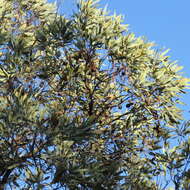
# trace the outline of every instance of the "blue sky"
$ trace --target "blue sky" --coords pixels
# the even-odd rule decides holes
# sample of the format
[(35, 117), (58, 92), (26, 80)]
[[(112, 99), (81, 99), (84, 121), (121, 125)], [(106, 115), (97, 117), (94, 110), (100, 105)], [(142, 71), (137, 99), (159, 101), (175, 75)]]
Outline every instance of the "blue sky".
[[(151, 0), (102, 0), (100, 1), (103, 6), (107, 4), (110, 11), (110, 13), (116, 12), (117, 14), (121, 14), (125, 16), (124, 22), (129, 25), (130, 31), (135, 33), (138, 36), (145, 36), (149, 41), (153, 41), (158, 45), (157, 48), (167, 48), (171, 49), (169, 53), (172, 60), (178, 60), (178, 64), (184, 66), (183, 75), (190, 78), (190, 23), (189, 21), (190, 17), (190, 13), (189, 9), (190, 5), (190, 0), (159, 0), (155, 1)], [(63, 14), (67, 15), (71, 15), (75, 7), (76, 0), (57, 0), (61, 5), (60, 9)], [(183, 100), (187, 105), (185, 107), (186, 113), (184, 114), (186, 119), (190, 119), (190, 114), (186, 111), (190, 111), (190, 89), (189, 94), (183, 95)], [(49, 0), (50, 2), (55, 1), (53, 0)]]

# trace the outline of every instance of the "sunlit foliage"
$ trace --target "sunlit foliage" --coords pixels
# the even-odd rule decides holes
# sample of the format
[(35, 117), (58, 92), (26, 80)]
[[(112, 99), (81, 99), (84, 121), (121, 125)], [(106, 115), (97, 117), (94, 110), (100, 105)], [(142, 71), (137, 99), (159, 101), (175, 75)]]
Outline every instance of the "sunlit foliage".
[(157, 50), (153, 44), (141, 37), (137, 37), (128, 30), (128, 25), (123, 24), (122, 16), (108, 14), (107, 10), (98, 7), (98, 2), (91, 0), (78, 2), (77, 11), (69, 18), (59, 15), (56, 11), (55, 4), (48, 3), (44, 0), (0, 0), (0, 189), (37, 189), (100, 190), (162, 190), (171, 188), (188, 190), (190, 182), (190, 172), (189, 167), (190, 157), (189, 122), (182, 124), (182, 111), (178, 107), (181, 95), (188, 86), (188, 80), (179, 72), (182, 68), (172, 61), (166, 51)]

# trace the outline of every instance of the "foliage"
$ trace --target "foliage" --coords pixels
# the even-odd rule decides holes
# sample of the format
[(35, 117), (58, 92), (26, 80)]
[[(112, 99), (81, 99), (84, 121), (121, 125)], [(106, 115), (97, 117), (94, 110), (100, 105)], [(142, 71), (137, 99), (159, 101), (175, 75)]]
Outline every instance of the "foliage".
[(122, 16), (109, 15), (106, 9), (98, 8), (98, 1), (89, 0), (78, 2), (78, 10), (69, 19), (56, 13), (56, 7), (44, 0), (0, 0), (0, 124), (0, 189), (54, 189), (109, 190), (113, 189), (126, 190), (158, 190), (171, 188), (189, 190), (190, 172), (189, 162), (190, 144), (189, 136), (190, 126), (188, 122), (182, 124), (182, 112), (177, 106), (181, 103), (179, 99), (184, 90), (188, 85), (189, 79), (184, 78), (180, 72), (182, 68), (170, 60), (167, 51), (156, 50), (153, 43), (148, 42), (142, 37), (137, 37), (129, 31), (127, 25), (122, 24)]

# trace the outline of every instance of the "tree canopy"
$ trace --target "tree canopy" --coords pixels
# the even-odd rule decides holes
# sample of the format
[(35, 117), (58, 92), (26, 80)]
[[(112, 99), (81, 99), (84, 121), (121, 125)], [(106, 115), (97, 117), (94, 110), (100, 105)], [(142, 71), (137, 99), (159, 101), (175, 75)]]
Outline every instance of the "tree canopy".
[(171, 60), (167, 50), (158, 50), (153, 43), (149, 42), (143, 37), (136, 37), (123, 22), (123, 17), (119, 15), (110, 15), (106, 9), (98, 7), (98, 1), (90, 0), (81, 0), (77, 5), (77, 9), (70, 18), (57, 14), (55, 4), (48, 3), (44, 0), (0, 0), (0, 189), (19, 189), (27, 190), (31, 189), (100, 190), (167, 190), (171, 189), (180, 190), (188, 190), (190, 182), (190, 141), (189, 137), (190, 129), (190, 123), (183, 120), (182, 111), (179, 107), (181, 96), (189, 85), (190, 80), (184, 77), (181, 72), (182, 67)]

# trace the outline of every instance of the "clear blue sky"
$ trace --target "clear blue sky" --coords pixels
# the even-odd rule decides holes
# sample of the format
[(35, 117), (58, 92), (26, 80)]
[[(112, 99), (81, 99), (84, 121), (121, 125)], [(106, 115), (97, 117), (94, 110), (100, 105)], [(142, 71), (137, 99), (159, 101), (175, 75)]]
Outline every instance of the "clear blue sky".
[[(190, 20), (189, 22), (190, 16), (190, 0), (154, 0), (101, 0), (101, 5), (108, 5), (108, 11), (109, 9), (111, 14), (115, 11), (117, 14), (121, 14), (125, 16), (125, 23), (129, 24), (130, 31), (134, 32), (138, 36), (144, 36), (150, 41), (154, 41), (158, 46), (158, 48), (170, 48), (171, 50), (169, 54), (173, 60), (178, 60), (178, 64), (184, 66), (183, 72), (185, 76), (190, 78)], [(71, 15), (73, 10), (75, 9), (75, 4), (76, 0), (57, 0), (61, 5), (60, 9), (63, 14), (67, 15)], [(183, 99), (187, 105), (185, 107), (186, 111), (185, 116), (186, 119), (190, 119), (190, 113), (186, 113), (190, 110), (190, 89), (188, 94), (183, 96)], [(50, 2), (55, 1), (53, 0), (49, 0)]]

